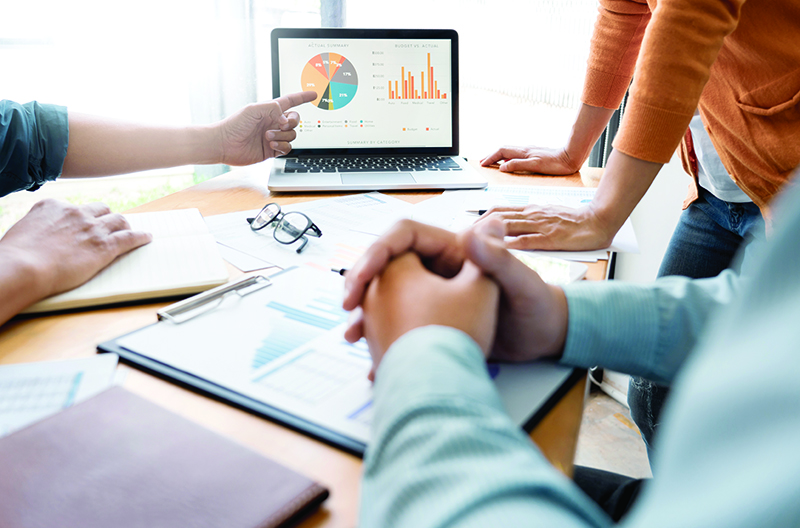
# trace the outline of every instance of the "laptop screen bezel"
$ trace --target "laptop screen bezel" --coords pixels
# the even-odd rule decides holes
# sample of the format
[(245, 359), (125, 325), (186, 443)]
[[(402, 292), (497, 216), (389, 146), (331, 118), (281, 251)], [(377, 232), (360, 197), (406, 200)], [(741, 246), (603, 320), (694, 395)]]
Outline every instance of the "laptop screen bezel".
[[(459, 104), (458, 35), (455, 30), (447, 29), (365, 29), (343, 28), (276, 28), (271, 31), (272, 85), (273, 98), (281, 96), (280, 83), (279, 40), (296, 38), (347, 39), (445, 39), (451, 41), (451, 106), (452, 138), (451, 147), (375, 148), (293, 148), (289, 156), (320, 155), (445, 155), (454, 156), (459, 154)], [(302, 117), (302, 106), (298, 110)]]

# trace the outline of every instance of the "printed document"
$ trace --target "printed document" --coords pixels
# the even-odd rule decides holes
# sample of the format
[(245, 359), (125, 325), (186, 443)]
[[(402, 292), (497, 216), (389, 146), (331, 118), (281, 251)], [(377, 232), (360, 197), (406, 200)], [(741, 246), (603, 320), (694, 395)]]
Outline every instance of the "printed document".
[(0, 437), (10, 433), (42, 419), (100, 392), (111, 386), (114, 380), (118, 357), (114, 354), (105, 354), (87, 358), (57, 361), (16, 364), (0, 366)]
[[(367, 378), (372, 363), (365, 341), (349, 344), (342, 338), (349, 314), (341, 309), (343, 276), (303, 265), (271, 277), (272, 285), (242, 297), (230, 296), (214, 309), (180, 324), (164, 321), (118, 339), (117, 344), (121, 347), (226, 388), (363, 443), (367, 444), (372, 416), (372, 387)], [(511, 417), (522, 425), (571, 373), (572, 369), (552, 364), (537, 363), (522, 365), (492, 365), (489, 370)]]

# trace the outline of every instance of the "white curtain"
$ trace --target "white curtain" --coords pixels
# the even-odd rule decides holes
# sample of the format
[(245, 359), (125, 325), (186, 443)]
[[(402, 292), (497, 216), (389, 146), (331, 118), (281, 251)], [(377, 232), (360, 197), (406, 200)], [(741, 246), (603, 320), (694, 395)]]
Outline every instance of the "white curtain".
[(461, 84), (465, 88), (475, 88), (510, 96), (531, 104), (544, 104), (560, 108), (578, 108), (592, 28), (597, 15), (597, 0), (405, 0), (401, 9), (397, 3), (384, 0), (347, 0), (347, 25), (351, 27), (397, 27), (451, 28), (459, 31)]

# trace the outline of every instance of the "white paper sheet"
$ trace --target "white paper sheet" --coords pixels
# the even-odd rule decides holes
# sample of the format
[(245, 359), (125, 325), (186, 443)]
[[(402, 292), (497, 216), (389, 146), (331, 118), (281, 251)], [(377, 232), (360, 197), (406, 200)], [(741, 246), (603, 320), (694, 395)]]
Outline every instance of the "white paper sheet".
[[(523, 206), (532, 204), (549, 205), (561, 205), (569, 207), (579, 207), (591, 201), (597, 189), (577, 187), (503, 186), (490, 186), (483, 190), (447, 191), (440, 196), (421, 202), (415, 206), (412, 218), (427, 223), (455, 231), (463, 230), (475, 222), (478, 216), (467, 211), (489, 209), (494, 205)], [(566, 251), (536, 251), (537, 254), (570, 260), (593, 261), (608, 258), (608, 251), (639, 253), (638, 245), (631, 221), (626, 220), (610, 247), (601, 250), (576, 252)]]
[[(410, 216), (413, 205), (380, 193), (369, 193), (313, 201), (281, 207), (283, 212), (298, 211), (305, 213), (322, 231), (322, 238), (310, 237), (308, 244), (301, 254), (295, 253), (299, 243), (289, 245), (281, 244), (274, 239), (273, 230), (270, 226), (256, 232), (252, 231), (245, 219), (254, 216), (259, 210), (246, 211), (206, 217), (206, 222), (218, 243), (267, 263), (283, 268), (301, 265), (308, 265), (323, 269), (351, 267), (366, 249), (387, 229), (400, 219)], [(245, 260), (227, 252), (225, 256), (234, 265), (249, 266)]]
[[(273, 285), (245, 296), (228, 298), (218, 307), (184, 323), (161, 322), (119, 339), (118, 344), (124, 348), (212, 382), (361, 442), (368, 443), (372, 412), (372, 388), (367, 376), (371, 366), (371, 359), (364, 341), (349, 345), (342, 337), (348, 315), (341, 308), (343, 278), (329, 271), (321, 272), (308, 266), (289, 270), (273, 278)], [(572, 369), (554, 364), (536, 363), (523, 365), (491, 365), (489, 370), (513, 419), (522, 425), (532, 414), (570, 375)]]
[(118, 358), (116, 354), (103, 354), (94, 357), (61, 361), (28, 363), (0, 366), (0, 436), (4, 436), (101, 392), (113, 384)]

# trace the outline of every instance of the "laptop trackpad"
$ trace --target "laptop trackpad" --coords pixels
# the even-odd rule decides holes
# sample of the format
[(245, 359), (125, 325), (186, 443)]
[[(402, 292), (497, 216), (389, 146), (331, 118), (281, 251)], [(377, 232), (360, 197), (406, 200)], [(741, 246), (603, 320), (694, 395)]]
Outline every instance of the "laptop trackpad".
[(362, 184), (369, 185), (378, 182), (382, 185), (405, 184), (412, 184), (417, 183), (410, 173), (345, 173), (341, 175), (342, 183), (346, 185), (357, 185)]

